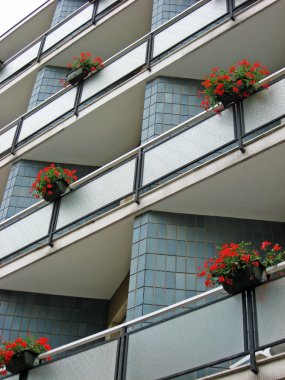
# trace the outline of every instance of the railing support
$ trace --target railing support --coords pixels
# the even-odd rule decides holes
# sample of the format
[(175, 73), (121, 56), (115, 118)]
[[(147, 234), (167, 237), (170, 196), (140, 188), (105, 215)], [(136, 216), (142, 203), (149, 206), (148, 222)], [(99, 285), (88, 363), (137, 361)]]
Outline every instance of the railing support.
[(250, 368), (253, 373), (258, 374), (258, 369), (256, 361), (255, 353), (256, 343), (256, 336), (257, 332), (255, 330), (255, 322), (254, 324), (255, 318), (254, 314), (253, 295), (253, 290), (250, 289), (246, 291), (247, 299), (247, 306), (248, 328), (248, 340), (250, 355)]
[(244, 133), (244, 124), (243, 111), (242, 102), (240, 101), (238, 102), (233, 104), (233, 115), (234, 121), (235, 137), (238, 141), (239, 148), (242, 153), (245, 153), (245, 149), (243, 143), (242, 137)]
[(227, 0), (227, 9), (229, 13), (230, 17), (231, 20), (234, 21), (235, 21), (235, 18), (233, 13), (234, 7), (234, 0)]
[(154, 37), (153, 33), (150, 33), (149, 37), (148, 37), (146, 53), (146, 66), (148, 71), (151, 71), (151, 61), (153, 57), (153, 47)]
[(79, 107), (83, 90), (83, 80), (78, 84), (77, 89), (77, 91), (75, 99), (74, 108), (74, 113), (77, 117), (79, 114)]
[(128, 340), (127, 329), (125, 326), (122, 330), (122, 334), (120, 338), (119, 338), (117, 355), (116, 368), (114, 380), (123, 380), (125, 377), (126, 360), (127, 356), (127, 352)]
[(18, 142), (19, 137), (21, 130), (23, 122), (23, 117), (19, 119), (14, 136), (12, 144), (10, 153), (13, 155), (15, 155), (15, 152), (16, 146)]
[(39, 63), (41, 59), (41, 55), (43, 51), (44, 46), (46, 38), (46, 34), (44, 34), (41, 40), (41, 41), (37, 57), (37, 63)]
[(56, 229), (56, 227), (59, 211), (61, 198), (59, 197), (60, 198), (56, 198), (53, 204), (53, 208), (51, 218), (48, 232), (49, 236), (49, 240), (48, 245), (51, 247), (53, 247), (53, 235)]
[(134, 182), (135, 202), (138, 204), (140, 204), (139, 193), (142, 183), (143, 169), (143, 157), (144, 153), (142, 148), (141, 148), (138, 153), (136, 160), (135, 175)]
[(97, 0), (94, 2), (94, 6), (92, 16), (92, 24), (95, 25), (96, 23), (96, 17), (98, 13), (99, 0)]

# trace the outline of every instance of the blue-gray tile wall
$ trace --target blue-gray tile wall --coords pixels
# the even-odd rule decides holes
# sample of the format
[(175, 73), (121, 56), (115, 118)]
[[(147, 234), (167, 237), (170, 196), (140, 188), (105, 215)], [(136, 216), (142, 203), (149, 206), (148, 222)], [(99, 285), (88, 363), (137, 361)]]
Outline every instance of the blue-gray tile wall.
[(192, 5), (196, 2), (198, 1), (195, 0), (153, 0), (152, 24), (152, 29), (154, 29), (166, 22)]
[(70, 297), (53, 295), (22, 292), (4, 290), (0, 290), (0, 334), (3, 340), (11, 341), (20, 336), (25, 337), (29, 331), (33, 337), (47, 336), (50, 342), (53, 348), (95, 333), (104, 330), (107, 324), (109, 301), (85, 298)]
[(200, 104), (200, 100), (197, 96), (201, 81), (197, 80), (169, 77), (159, 77), (149, 82), (146, 85), (144, 104), (144, 109), (142, 126), (141, 139), (142, 143), (147, 141), (165, 132), (201, 112)]
[(204, 260), (216, 254), (216, 246), (228, 242), (250, 241), (258, 246), (263, 240), (270, 240), (285, 246), (285, 223), (209, 216), (154, 212), (150, 211), (137, 217), (134, 222), (132, 252), (130, 271), (130, 279), (127, 312), (127, 319), (129, 320), (190, 297), (206, 290), (203, 278), (197, 278), (198, 267), (203, 267)]
[[(31, 186), (34, 181), (39, 170), (47, 166), (46, 162), (22, 160), (12, 166), (8, 179), (4, 193), (0, 209), (0, 222), (12, 216), (35, 203), (39, 201), (34, 198), (30, 191)], [(61, 167), (65, 167), (71, 169), (76, 169), (78, 178), (81, 178), (88, 174), (96, 169), (96, 167), (85, 166), (65, 164), (60, 164)]]
[(68, 16), (77, 9), (79, 8), (87, 2), (87, 0), (57, 0), (57, 5), (53, 19), (52, 23), (52, 27), (60, 22)]
[(29, 110), (33, 108), (54, 94), (63, 89), (63, 85), (62, 81), (65, 81), (66, 75), (70, 70), (66, 68), (51, 66), (46, 66), (39, 71), (35, 82), (29, 104), (28, 108)]

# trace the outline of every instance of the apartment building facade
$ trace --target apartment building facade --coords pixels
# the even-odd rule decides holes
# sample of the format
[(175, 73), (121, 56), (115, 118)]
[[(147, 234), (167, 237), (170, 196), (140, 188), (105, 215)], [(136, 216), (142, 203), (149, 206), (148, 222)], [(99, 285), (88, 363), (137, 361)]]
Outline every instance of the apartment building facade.
[[(282, 44), (284, 0), (94, 0), (49, 0), (0, 38), (0, 58), (3, 64), (0, 70), (0, 183), (0, 239), (1, 243), (0, 272), (0, 334), (4, 340), (13, 340), (30, 332), (34, 337), (47, 336), (53, 348), (54, 360), (36, 367), (27, 373), (12, 375), (11, 379), (152, 379), (251, 378), (258, 370), (262, 379), (284, 376), (282, 346), (285, 336), (281, 315), (285, 308), (283, 266), (272, 269), (272, 280), (252, 290), (230, 297), (220, 288), (209, 290), (197, 275), (205, 260), (216, 255), (218, 245), (228, 242), (251, 241), (257, 248), (265, 239), (285, 246), (284, 155), (284, 72), (285, 50)], [(217, 113), (201, 109), (198, 95), (203, 77), (214, 67), (226, 67), (245, 58), (263, 63), (271, 71), (269, 87)], [(51, 203), (33, 198), (29, 190), (39, 170), (51, 163), (77, 170), (78, 179), (62, 197)], [(76, 85), (63, 87), (62, 82), (69, 71), (66, 66), (72, 57), (86, 51), (103, 58), (104, 68)]]

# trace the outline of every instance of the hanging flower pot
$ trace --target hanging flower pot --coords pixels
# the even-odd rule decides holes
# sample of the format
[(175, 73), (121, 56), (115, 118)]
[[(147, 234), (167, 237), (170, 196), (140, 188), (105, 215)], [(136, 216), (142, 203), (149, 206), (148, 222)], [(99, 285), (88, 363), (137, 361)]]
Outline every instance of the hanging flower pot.
[(240, 292), (244, 290), (255, 286), (261, 283), (263, 274), (265, 268), (262, 264), (258, 262), (258, 266), (252, 265), (245, 268), (238, 269), (231, 277), (232, 283), (230, 285), (225, 282), (221, 284), (228, 294), (235, 294)]
[(65, 193), (69, 185), (68, 184), (64, 179), (59, 179), (52, 183), (51, 182), (52, 187), (46, 193), (42, 194), (43, 199), (47, 201), (47, 202), (51, 202)]
[(234, 93), (224, 93), (223, 95), (217, 96), (218, 101), (222, 103), (223, 107), (226, 108), (235, 103), (241, 100), (241, 98), (238, 94)]
[(206, 287), (211, 287), (215, 285), (222, 285), (225, 290), (230, 294), (235, 294), (240, 292), (245, 289), (258, 285), (262, 280), (263, 273), (266, 267), (274, 265), (285, 260), (285, 252), (279, 244), (274, 244), (268, 241), (264, 241), (259, 249), (263, 252), (259, 252), (253, 247), (251, 242), (247, 242), (224, 244), (220, 247), (218, 247), (218, 256), (213, 257), (204, 262), (204, 268), (197, 276), (206, 278), (205, 283)]
[(102, 60), (100, 57), (92, 58), (91, 52), (83, 52), (78, 56), (74, 56), (72, 62), (68, 64), (68, 68), (74, 69), (69, 73), (68, 73), (66, 77), (66, 81), (70, 84), (75, 85), (81, 82), (84, 78), (88, 76), (89, 73), (94, 73), (102, 69), (104, 65)]
[[(8, 371), (12, 373), (18, 373), (29, 369), (33, 367), (36, 359), (39, 354), (49, 351), (52, 347), (47, 343), (49, 338), (41, 337), (36, 339), (29, 335), (25, 338), (18, 337), (15, 341), (11, 342), (5, 342), (1, 344), (5, 347), (0, 349), (0, 375), (2, 376), (6, 375)], [(43, 360), (51, 360), (51, 357), (47, 357), (49, 358)]]
[(66, 75), (66, 81), (70, 84), (75, 85), (81, 82), (84, 78), (88, 76), (89, 72), (89, 71), (84, 68), (84, 67), (80, 67), (72, 71)]
[(51, 202), (63, 194), (64, 194), (68, 187), (71, 183), (77, 180), (77, 177), (75, 176), (76, 170), (70, 170), (66, 168), (63, 169), (55, 164), (51, 164), (51, 165), (39, 171), (35, 181), (32, 185), (30, 191), (34, 193), (34, 198), (39, 198), (41, 197), (47, 201)]
[(200, 84), (205, 88), (197, 93), (202, 94), (203, 98), (201, 105), (205, 110), (215, 106), (219, 102), (223, 103), (224, 108), (253, 94), (261, 87), (268, 88), (268, 83), (260, 84), (260, 81), (266, 77), (269, 73), (268, 69), (257, 62), (252, 64), (245, 59), (232, 66), (226, 71), (217, 67), (213, 68), (210, 74), (204, 77), (204, 81)]
[(15, 353), (6, 365), (7, 372), (8, 371), (12, 373), (18, 373), (29, 369), (33, 367), (34, 363), (35, 360), (38, 355), (38, 354), (31, 350), (25, 350)]

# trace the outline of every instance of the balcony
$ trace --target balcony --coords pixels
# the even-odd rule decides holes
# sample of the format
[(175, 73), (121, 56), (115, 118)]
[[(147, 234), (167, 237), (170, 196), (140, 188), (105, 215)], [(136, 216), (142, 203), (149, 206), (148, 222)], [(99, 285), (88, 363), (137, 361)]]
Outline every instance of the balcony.
[(1, 52), (0, 60), (6, 61), (12, 56), (21, 50), (26, 46), (34, 41), (40, 35), (50, 28), (50, 27), (55, 10), (57, 4), (52, 0), (47, 0), (40, 6), (11, 28), (0, 36)]
[[(80, 351), (33, 368), (28, 373), (28, 380), (42, 380), (46, 379), (61, 380), (73, 378), (124, 379), (128, 380), (181, 379), (201, 379), (210, 374), (215, 378), (242, 379), (250, 377), (251, 372), (258, 373), (261, 378), (279, 379), (284, 376), (284, 356), (285, 330), (282, 316), (284, 312), (285, 283), (284, 272), (284, 262), (268, 269), (273, 278), (276, 271), (279, 275), (255, 288), (230, 297), (219, 287), (123, 324), (55, 349), (40, 355), (40, 359), (53, 355), (66, 353), (71, 350)], [(82, 349), (85, 344), (89, 344), (88, 348)], [(11, 379), (19, 379), (18, 374)], [(94, 345), (100, 339), (101, 343)]]
[[(283, 200), (284, 176), (275, 176), (284, 165), (284, 70), (272, 75), (271, 88), (256, 93), (234, 107), (226, 109), (219, 115), (209, 112), (204, 112), (166, 133), (135, 149), (71, 185), (72, 191), (53, 204), (47, 204), (42, 201), (0, 224), (1, 253), (0, 284), (2, 289), (32, 291), (36, 288), (39, 292), (102, 298), (110, 297), (128, 272), (133, 219), (136, 214), (149, 209), (163, 211), (201, 214), (276, 221), (284, 221), (285, 209)], [(62, 271), (68, 261), (72, 282), (62, 280)], [(38, 272), (42, 273), (40, 285), (36, 280)], [(53, 274), (53, 282), (50, 284), (50, 270)], [(82, 283), (83, 277), (88, 279)]]
[[(283, 3), (277, 1), (269, 6), (264, 1), (252, 4), (244, 3), (234, 10), (237, 21), (233, 22), (224, 2), (201, 1), (156, 30), (153, 34), (144, 37), (106, 62), (105, 69), (84, 81), (83, 88), (67, 88), (2, 129), (0, 153), (0, 168), (10, 164), (16, 158), (76, 163), (90, 165), (101, 166), (121, 155), (138, 145), (139, 141), (145, 84), (148, 81), (160, 75), (199, 79), (209, 70), (214, 63), (220, 66), (225, 66), (241, 56), (250, 56), (254, 60), (260, 60), (274, 70), (280, 69), (284, 64), (278, 45), (272, 42), (277, 40), (283, 25), (281, 18)], [(269, 18), (275, 20), (268, 37), (268, 47), (266, 51), (258, 44), (264, 42), (259, 36), (264, 25), (264, 19)], [(238, 50), (232, 43), (233, 30), (238, 43)], [(117, 141), (105, 150), (106, 141)], [(253, 40), (256, 45), (256, 49), (252, 48)], [(205, 67), (200, 64), (205, 61)], [(129, 139), (123, 139), (126, 134)], [(70, 149), (64, 149), (68, 145)], [(220, 53), (225, 52), (226, 56)], [(147, 68), (151, 68), (150, 73)], [(131, 103), (132, 107), (127, 106)]]
[[(38, 70), (48, 65), (53, 66), (66, 67), (72, 56), (77, 55), (83, 51), (89, 51), (100, 56), (105, 60), (149, 32), (151, 17), (151, 0), (138, 1), (134, 0), (121, 1), (117, 0), (101, 0), (92, 3), (88, 2), (71, 15), (39, 37), (26, 47), (5, 62), (0, 72), (0, 92), (3, 99), (1, 102), (2, 126), (6, 124), (26, 111)], [(9, 112), (5, 106), (12, 98), (17, 105), (14, 110)], [(136, 27), (129, 32), (125, 26), (131, 18)]]

